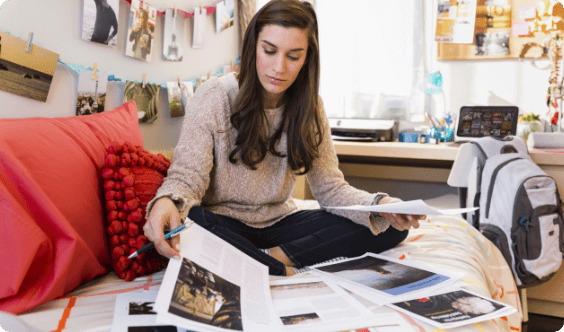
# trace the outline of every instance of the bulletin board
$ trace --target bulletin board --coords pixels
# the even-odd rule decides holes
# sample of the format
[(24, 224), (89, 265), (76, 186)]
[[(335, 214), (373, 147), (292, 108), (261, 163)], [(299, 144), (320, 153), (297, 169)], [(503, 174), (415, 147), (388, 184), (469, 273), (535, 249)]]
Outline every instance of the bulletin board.
[[(474, 40), (472, 44), (460, 44), (439, 42), (437, 57), (438, 61), (459, 60), (475, 60), (533, 58), (548, 57), (547, 48), (543, 49), (542, 45), (557, 33), (564, 37), (564, 9), (561, 3), (548, 0), (507, 0), (508, 5), (487, 5), (487, 0), (478, 0), (476, 11), (476, 20), (474, 32)], [(485, 38), (499, 38), (505, 47), (506, 42), (509, 49), (507, 54), (496, 54), (488, 53), (484, 42)], [(529, 34), (520, 36), (513, 34), (515, 26), (529, 26)], [(522, 18), (531, 16), (530, 6), (534, 6), (535, 18)], [(451, 4), (463, 1), (450, 0)], [(528, 12), (529, 16), (523, 15)]]

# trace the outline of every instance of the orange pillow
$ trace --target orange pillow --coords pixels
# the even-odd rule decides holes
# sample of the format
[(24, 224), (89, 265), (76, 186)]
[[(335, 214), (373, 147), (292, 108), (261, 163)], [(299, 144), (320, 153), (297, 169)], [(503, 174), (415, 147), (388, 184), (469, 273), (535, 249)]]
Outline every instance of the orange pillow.
[(139, 276), (158, 271), (166, 266), (167, 260), (154, 249), (130, 259), (126, 258), (149, 241), (145, 236), (142, 228), (146, 221), (145, 217), (147, 204), (154, 197), (156, 192), (161, 185), (171, 162), (161, 154), (155, 155), (146, 151), (140, 146), (134, 146), (128, 142), (124, 144), (115, 143), (108, 147), (105, 162), (105, 166), (102, 171), (103, 185), (105, 192), (106, 224), (109, 240), (112, 265), (117, 275), (122, 279), (130, 281)]
[(142, 145), (143, 139), (138, 123), (137, 110), (134, 102), (129, 102), (113, 110), (87, 116), (59, 118), (0, 119), (0, 216), (0, 260), (5, 268), (0, 276), (0, 310), (17, 314), (50, 300), (66, 295), (80, 285), (108, 272), (110, 257), (104, 222), (103, 191), (99, 177), (105, 161), (106, 147), (113, 141)]

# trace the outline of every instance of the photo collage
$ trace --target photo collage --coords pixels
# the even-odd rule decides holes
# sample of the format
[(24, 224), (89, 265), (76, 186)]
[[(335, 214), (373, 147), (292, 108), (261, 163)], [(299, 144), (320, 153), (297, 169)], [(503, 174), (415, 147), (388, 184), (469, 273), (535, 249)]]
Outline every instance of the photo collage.
[(516, 130), (518, 114), (511, 108), (506, 109), (494, 108), (472, 108), (462, 107), (460, 113), (460, 120), (457, 135), (463, 137), (483, 137), (487, 136), (502, 137), (516, 134)]

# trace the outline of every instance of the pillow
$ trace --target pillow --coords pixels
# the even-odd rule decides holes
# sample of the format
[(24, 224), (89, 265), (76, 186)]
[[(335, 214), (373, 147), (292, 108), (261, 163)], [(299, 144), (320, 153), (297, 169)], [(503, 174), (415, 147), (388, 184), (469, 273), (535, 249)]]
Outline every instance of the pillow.
[(166, 266), (167, 260), (157, 252), (155, 248), (132, 259), (126, 258), (149, 241), (144, 235), (143, 226), (146, 221), (145, 217), (147, 204), (152, 200), (161, 185), (170, 165), (170, 161), (161, 154), (155, 155), (146, 151), (140, 146), (134, 146), (128, 142), (124, 144), (114, 143), (107, 148), (107, 154), (105, 160), (105, 166), (102, 171), (103, 185), (105, 192), (106, 224), (110, 247), (112, 266), (119, 278), (130, 281), (137, 277), (160, 270)]
[(110, 266), (110, 257), (104, 222), (103, 189), (98, 177), (105, 163), (106, 148), (112, 141), (143, 145), (143, 140), (137, 117), (137, 109), (134, 102), (129, 102), (113, 110), (87, 116), (59, 118), (0, 119), (0, 216), (0, 255), (3, 266), (8, 267), (0, 275), (0, 310), (18, 314), (37, 305), (67, 294), (82, 284), (107, 273)]

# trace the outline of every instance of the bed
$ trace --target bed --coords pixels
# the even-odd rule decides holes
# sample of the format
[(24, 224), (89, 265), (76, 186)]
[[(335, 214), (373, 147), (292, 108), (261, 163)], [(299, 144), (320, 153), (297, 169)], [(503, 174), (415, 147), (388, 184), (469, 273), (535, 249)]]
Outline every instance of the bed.
[[(463, 278), (464, 288), (471, 291), (515, 307), (517, 312), (509, 316), (448, 330), (454, 332), (472, 332), (521, 331), (522, 312), (519, 295), (510, 270), (499, 250), (478, 231), (460, 217), (444, 216), (429, 216), (421, 225), (419, 229), (412, 230), (406, 240), (396, 247), (383, 253), (384, 255), (402, 260), (413, 261), (438, 266), (442, 266), (465, 273)], [(113, 317), (115, 300), (118, 294), (126, 292), (141, 292), (149, 290), (158, 290), (164, 275), (164, 270), (150, 275), (137, 278), (131, 282), (126, 282), (120, 279), (112, 272), (100, 278), (83, 285), (65, 297), (47, 302), (19, 315), (18, 318), (29, 326), (40, 331), (110, 331)], [(400, 314), (417, 332), (434, 332), (445, 331), (418, 321), (404, 314)], [(302, 207), (309, 208), (313, 205), (302, 202)], [(369, 329), (355, 331), (371, 331)]]

